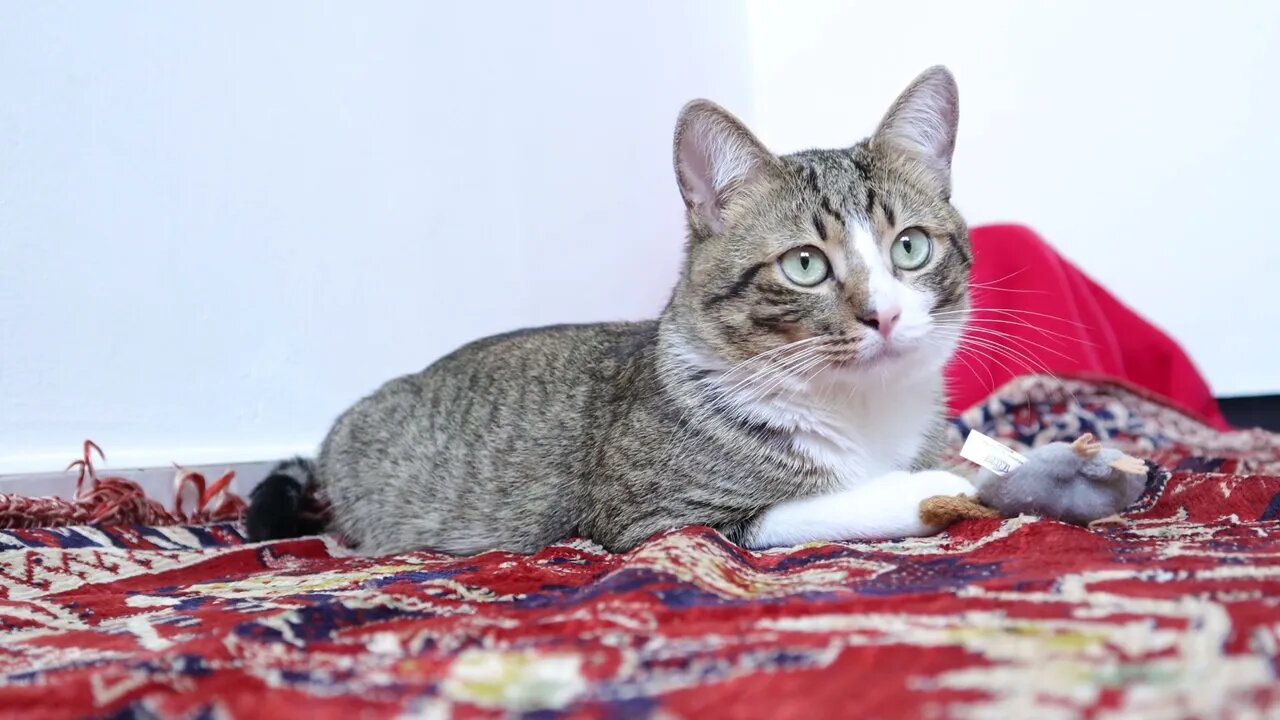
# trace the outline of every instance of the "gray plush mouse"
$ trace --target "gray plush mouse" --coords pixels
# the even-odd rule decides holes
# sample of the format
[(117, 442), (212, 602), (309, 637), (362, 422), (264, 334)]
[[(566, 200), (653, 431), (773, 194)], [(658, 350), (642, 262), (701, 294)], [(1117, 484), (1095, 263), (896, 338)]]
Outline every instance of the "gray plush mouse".
[(980, 469), (971, 479), (978, 491), (979, 498), (939, 496), (922, 501), (920, 511), (922, 521), (929, 525), (945, 526), (962, 519), (1010, 517), (1024, 514), (1044, 516), (1091, 527), (1125, 523), (1118, 513), (1135, 502), (1144, 491), (1150, 469), (1143, 461), (1113, 449), (1105, 449), (1088, 433), (1071, 443), (1056, 442), (1032, 450), (1003, 477), (985, 468)]
[(1144, 462), (1114, 449), (1105, 448), (1088, 433), (1071, 443), (1055, 442), (1027, 452), (1026, 462), (1002, 478), (982, 467), (972, 478), (981, 502), (1007, 517), (1022, 514), (1041, 515), (1080, 525), (1113, 523), (1120, 520), (1118, 513), (1135, 502), (1146, 488), (1148, 468)]

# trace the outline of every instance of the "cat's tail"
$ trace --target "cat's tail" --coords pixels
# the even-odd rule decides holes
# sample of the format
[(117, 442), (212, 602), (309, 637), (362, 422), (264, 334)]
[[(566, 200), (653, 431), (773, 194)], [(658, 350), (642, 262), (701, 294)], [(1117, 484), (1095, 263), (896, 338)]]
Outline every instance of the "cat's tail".
[(299, 537), (323, 532), (328, 521), (314, 508), (315, 468), (311, 460), (299, 457), (281, 463), (251, 491), (249, 507), (244, 518), (250, 541), (254, 542)]

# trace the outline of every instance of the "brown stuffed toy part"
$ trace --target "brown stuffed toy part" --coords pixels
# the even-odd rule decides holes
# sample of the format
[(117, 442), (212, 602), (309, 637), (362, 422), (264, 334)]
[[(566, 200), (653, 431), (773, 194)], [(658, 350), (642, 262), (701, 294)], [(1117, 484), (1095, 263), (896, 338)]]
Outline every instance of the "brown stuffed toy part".
[(999, 511), (984, 505), (979, 501), (966, 495), (958, 496), (936, 496), (925, 499), (920, 506), (920, 520), (927, 525), (945, 527), (961, 520), (972, 519), (997, 519), (1002, 517)]

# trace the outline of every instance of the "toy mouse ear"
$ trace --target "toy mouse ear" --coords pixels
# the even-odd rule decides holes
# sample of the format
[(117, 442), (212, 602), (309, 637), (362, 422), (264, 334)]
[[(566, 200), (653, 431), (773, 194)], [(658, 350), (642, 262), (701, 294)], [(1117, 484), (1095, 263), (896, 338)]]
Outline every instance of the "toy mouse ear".
[(1130, 475), (1146, 475), (1148, 469), (1145, 462), (1137, 458), (1126, 455), (1108, 464), (1110, 467)]
[(1085, 433), (1075, 440), (1071, 445), (1072, 449), (1080, 456), (1086, 458), (1092, 458), (1097, 456), (1102, 449), (1101, 443), (1097, 442), (1091, 433)]

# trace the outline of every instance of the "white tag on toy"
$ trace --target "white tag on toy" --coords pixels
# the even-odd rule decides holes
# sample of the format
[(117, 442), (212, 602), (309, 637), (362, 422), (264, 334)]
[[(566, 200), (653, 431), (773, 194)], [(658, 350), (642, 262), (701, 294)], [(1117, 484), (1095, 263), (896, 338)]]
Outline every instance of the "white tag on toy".
[(999, 476), (1004, 477), (1026, 462), (1028, 458), (1013, 450), (1008, 448), (987, 436), (975, 430), (971, 430), (960, 452), (961, 457), (989, 470)]

